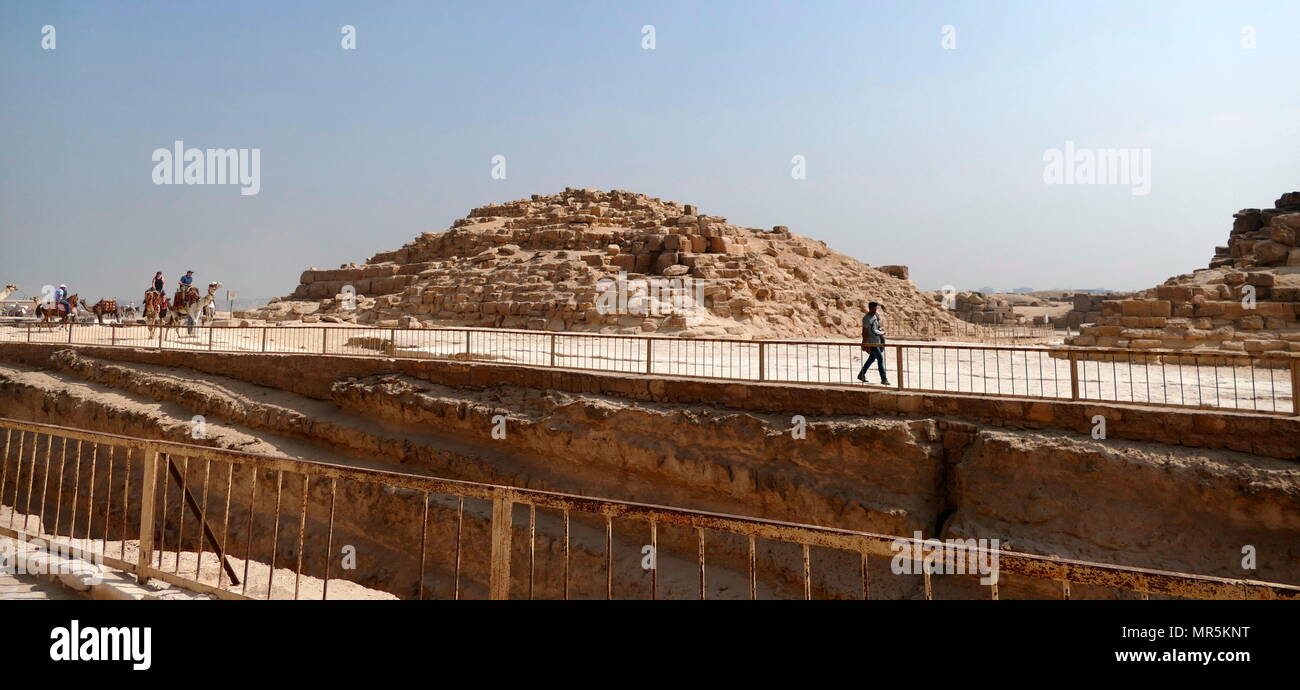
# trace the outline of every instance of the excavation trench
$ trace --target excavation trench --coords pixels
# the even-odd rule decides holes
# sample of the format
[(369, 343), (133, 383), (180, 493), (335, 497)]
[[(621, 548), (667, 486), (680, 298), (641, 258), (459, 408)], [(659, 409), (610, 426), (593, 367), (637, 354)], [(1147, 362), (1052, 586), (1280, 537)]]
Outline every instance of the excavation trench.
[[(503, 385), (453, 386), (400, 374), (338, 375), (327, 386), (274, 386), (237, 368), (225, 373), (83, 356), (71, 350), (11, 356), (0, 362), (0, 416), (165, 440), (169, 439), (319, 461), (908, 536), (991, 539), (1018, 551), (1179, 571), (1300, 584), (1300, 464), (1245, 453), (1089, 437), (1061, 431), (1007, 430), (956, 417), (885, 415), (865, 417), (762, 412)], [(354, 547), (357, 568), (342, 571), (326, 551), (330, 487), (322, 483), (307, 488), (308, 520), (298, 549), (302, 482), (241, 470), (231, 472), (229, 541), (236, 555), (269, 561), (273, 548), (278, 568), (302, 558), (304, 573), (320, 577), (329, 561), (332, 576), (409, 598), (420, 591), (418, 556), (424, 534), (424, 596), (450, 597), (458, 580), (461, 597), (486, 596), (489, 505), (467, 499), (462, 514), (455, 499), (341, 483), (336, 488), (333, 548)], [(562, 595), (563, 528), (560, 514), (537, 513), (535, 549), (528, 549), (528, 508), (516, 506), (512, 594), (527, 597), (531, 569), (535, 597)], [(603, 598), (606, 584), (605, 524), (575, 515), (570, 526), (570, 595)], [(688, 597), (698, 595), (695, 533), (659, 528), (659, 596)], [(649, 573), (641, 567), (650, 536), (646, 524), (616, 522), (613, 528), (615, 597), (649, 596)], [(711, 533), (707, 538), (709, 597), (748, 597), (746, 542)], [(760, 542), (761, 596), (802, 597), (802, 554), (798, 546)], [(861, 596), (858, 560), (814, 549), (812, 573), (816, 596)], [(872, 598), (921, 597), (920, 577), (892, 574), (888, 558), (871, 561)], [(225, 507), (225, 468), (192, 463), (181, 467), (187, 484), (200, 487), (207, 472), (208, 505)], [(1001, 596), (1053, 596), (1054, 584), (1003, 577)], [(936, 579), (940, 596), (986, 596), (971, 576)], [(48, 500), (86, 493), (84, 467), (40, 495)], [(197, 529), (163, 536), (182, 551), (198, 551)], [(128, 520), (116, 524), (108, 517), (109, 531), (138, 531)], [(282, 512), (263, 509), (278, 487)], [(1244, 549), (1256, 554), (1255, 570), (1242, 569)], [(203, 416), (204, 439), (192, 439), (196, 415)], [(167, 509), (180, 514), (179, 492), (174, 486)], [(254, 483), (259, 500), (250, 522), (248, 506)], [(462, 555), (458, 576), (455, 556), (458, 523)], [(1072, 595), (1106, 597), (1112, 592), (1082, 590)]]

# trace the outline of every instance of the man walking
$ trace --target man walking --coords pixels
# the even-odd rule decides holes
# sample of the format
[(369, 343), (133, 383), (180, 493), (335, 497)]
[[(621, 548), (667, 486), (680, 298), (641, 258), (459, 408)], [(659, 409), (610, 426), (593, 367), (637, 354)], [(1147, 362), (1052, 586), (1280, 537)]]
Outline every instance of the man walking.
[(877, 365), (882, 385), (889, 385), (885, 369), (883, 353), (885, 340), (884, 333), (878, 313), (879, 305), (875, 301), (868, 303), (868, 313), (863, 317), (861, 350), (870, 353), (857, 376), (858, 380), (864, 383), (869, 383), (865, 376), (874, 360)]

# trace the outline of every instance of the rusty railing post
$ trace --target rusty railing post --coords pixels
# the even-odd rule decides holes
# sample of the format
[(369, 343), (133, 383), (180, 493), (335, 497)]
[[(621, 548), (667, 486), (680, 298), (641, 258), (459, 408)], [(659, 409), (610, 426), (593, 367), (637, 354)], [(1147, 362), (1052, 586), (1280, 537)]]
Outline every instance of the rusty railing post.
[(165, 322), (160, 322), (160, 325), (158, 339), (158, 348), (160, 352), (163, 348), (164, 340), (164, 334), (166, 330)]
[(765, 376), (766, 370), (766, 350), (765, 343), (760, 341), (758, 344), (758, 380), (762, 381), (766, 380)]
[(111, 340), (111, 345), (116, 346), (116, 325), (110, 326)]
[(69, 326), (67, 343), (70, 344), (73, 342), (73, 331), (75, 326), (75, 322), (69, 322)]
[(261, 352), (264, 353), (268, 350), (267, 349), (268, 326), (263, 326), (261, 329), (262, 333), (261, 344)]
[(465, 336), (464, 341), (465, 353), (467, 356), (471, 354), (471, 340), (470, 342), (471, 331), (465, 330)]
[(552, 333), (549, 338), (550, 342), (549, 341), (550, 351), (549, 366), (553, 367), (555, 366), (556, 352), (556, 336)]
[(493, 600), (505, 600), (509, 598), (512, 525), (513, 519), (513, 504), (508, 498), (498, 497), (493, 500), (491, 523), (491, 561), (489, 591), (489, 598)]
[(1291, 385), (1292, 409), (1294, 415), (1300, 415), (1300, 358), (1294, 357), (1291, 358)]
[(27, 341), (28, 343), (32, 342), (32, 324), (28, 322), (27, 327)]
[(903, 379), (904, 375), (903, 365), (904, 361), (903, 352), (903, 346), (895, 344), (896, 355), (896, 378), (897, 376), (896, 386), (898, 390), (902, 390), (904, 387)]
[(1072, 351), (1069, 354), (1070, 366), (1071, 388), (1071, 400), (1079, 400), (1079, 387), (1078, 364), (1076, 353)]
[(645, 374), (650, 375), (652, 372), (653, 350), (654, 338), (646, 338), (646, 361)]
[(148, 582), (151, 567), (153, 551), (157, 471), (158, 459), (158, 451), (150, 446), (145, 446), (143, 455), (142, 488), (140, 503), (140, 522), (139, 545), (136, 567), (137, 580), (142, 585)]
[(322, 354), (327, 354), (327, 341), (328, 329), (325, 327), (321, 327)]

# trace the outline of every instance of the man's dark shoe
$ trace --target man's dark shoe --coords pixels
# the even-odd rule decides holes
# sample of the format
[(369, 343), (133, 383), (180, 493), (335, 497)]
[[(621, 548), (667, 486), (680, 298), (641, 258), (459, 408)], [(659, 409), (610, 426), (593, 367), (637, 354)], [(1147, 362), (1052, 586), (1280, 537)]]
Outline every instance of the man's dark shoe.
[(882, 379), (881, 384), (884, 385), (892, 385), (888, 380)]

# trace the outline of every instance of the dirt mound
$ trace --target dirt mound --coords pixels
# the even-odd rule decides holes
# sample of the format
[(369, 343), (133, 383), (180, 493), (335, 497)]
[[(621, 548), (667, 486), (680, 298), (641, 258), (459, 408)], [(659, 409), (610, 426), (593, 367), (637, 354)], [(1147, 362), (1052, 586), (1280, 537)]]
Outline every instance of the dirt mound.
[(294, 293), (246, 316), (272, 321), (339, 322), (401, 327), (460, 326), (613, 333), (651, 332), (689, 336), (789, 337), (854, 337), (869, 300), (886, 304), (886, 317), (897, 332), (954, 325), (957, 320), (915, 289), (904, 266), (871, 267), (778, 225), (768, 231), (735, 226), (721, 217), (702, 214), (696, 207), (625, 191), (567, 189), (563, 192), (477, 208), (443, 232), (424, 234), (397, 250), (378, 253), (364, 264), (304, 272)]

